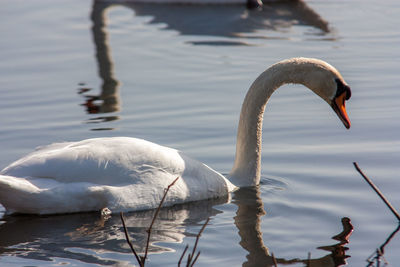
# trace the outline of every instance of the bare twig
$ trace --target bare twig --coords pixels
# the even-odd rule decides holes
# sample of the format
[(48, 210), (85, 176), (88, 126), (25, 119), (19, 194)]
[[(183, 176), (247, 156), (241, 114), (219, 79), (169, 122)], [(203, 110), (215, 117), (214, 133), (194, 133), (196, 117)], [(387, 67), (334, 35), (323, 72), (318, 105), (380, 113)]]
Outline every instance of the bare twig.
[(384, 262), (385, 261), (386, 264), (388, 264), (385, 258), (384, 259), (385, 248), (396, 234), (400, 231), (400, 223), (397, 228), (391, 233), (383, 244), (371, 255), (367, 258), (367, 262), (370, 263), (366, 266), (369, 267), (374, 266), (375, 261), (377, 262), (377, 266), (379, 266), (379, 262), (380, 262), (382, 258)]
[(186, 245), (186, 246), (178, 262), (178, 267), (182, 266), (181, 265), (182, 260), (185, 254), (189, 247), (189, 245)]
[(201, 252), (199, 251), (191, 264), (190, 267), (193, 267), (199, 256)]
[(196, 251), (199, 239), (202, 233), (209, 222), (210, 218), (207, 218), (206, 222), (203, 225), (196, 237), (195, 245), (194, 246), (192, 251), (191, 258), (193, 258), (195, 251)]
[[(385, 262), (385, 266), (389, 264), (388, 263), (384, 257), (384, 250), (386, 245), (387, 245), (400, 229), (400, 224), (399, 225), (394, 232), (390, 234), (390, 235), (387, 239), (367, 260), (369, 264), (366, 266), (374, 266), (374, 262), (376, 262), (376, 266), (380, 266), (381, 259)], [(356, 169), (366, 181), (373, 189), (383, 201), (390, 210), (399, 221), (400, 222), (400, 215), (397, 211), (390, 203), (380, 191), (366, 175), (361, 170), (356, 162), (353, 162), (354, 165)]]
[[(191, 253), (189, 253), (187, 258), (186, 267), (193, 267), (198, 258), (200, 254), (200, 252), (197, 253), (195, 257), (195, 255), (197, 247), (200, 237), (208, 223), (209, 223), (210, 218), (207, 218), (206, 222), (203, 225), (199, 232), (196, 236), (196, 240), (193, 248)], [(180, 267), (182, 260), (183, 259), (185, 254), (187, 251), (189, 246), (187, 245), (184, 250), (180, 258), (178, 263), (178, 267)]]
[(271, 254), (273, 261), (274, 267), (278, 267), (277, 261), (274, 255), (274, 253)]
[(356, 162), (353, 162), (354, 165), (356, 169), (366, 181), (374, 190), (378, 195), (384, 202), (388, 208), (389, 208), (399, 221), (400, 221), (400, 216), (398, 212), (396, 210), (385, 197), (380, 191), (373, 183), (362, 171)]
[[(165, 190), (164, 194), (159, 204), (159, 205), (154, 214), (150, 225), (148, 229), (146, 230), (147, 234), (147, 238), (145, 251), (144, 256), (139, 256), (134, 249), (129, 237), (122, 211), (120, 214), (121, 218), (127, 243), (128, 243), (140, 267), (145, 267), (145, 262), (147, 258), (150, 241), (151, 234), (153, 226), (158, 215), (165, 200), (167, 194), (171, 187), (175, 184), (179, 177), (177, 177)], [(198, 243), (201, 235), (209, 222), (210, 218), (208, 218), (200, 230), (196, 237), (196, 240), (192, 252), (188, 254), (188, 259), (186, 265), (188, 267), (193, 267), (200, 255), (200, 251), (195, 255)], [(187, 244), (180, 258), (178, 263), (178, 267), (180, 267), (183, 259), (189, 247)]]
[(379, 249), (382, 253), (383, 255), (386, 246), (399, 231), (400, 229), (400, 223), (397, 228), (392, 232), (386, 240), (380, 247)]
[(179, 178), (178, 176), (165, 190), (164, 194), (155, 213), (153, 217), (150, 225), (148, 229), (146, 230), (147, 234), (147, 239), (145, 251), (145, 255), (143, 257), (138, 255), (134, 249), (129, 237), (123, 214), (121, 211), (120, 215), (123, 226), (126, 239), (126, 240), (130, 247), (132, 252), (134, 255), (140, 267), (144, 267), (145, 265), (145, 261), (147, 257), (148, 252), (151, 233), (153, 225), (160, 210), (162, 205), (164, 202), (167, 194), (169, 190), (176, 182)]
[(168, 186), (165, 190), (164, 194), (154, 215), (151, 223), (148, 229), (147, 230), (147, 235), (148, 233), (146, 245), (145, 252), (144, 256), (142, 258), (143, 267), (145, 263), (147, 257), (150, 240), (150, 239), (152, 228), (160, 210), (162, 205), (164, 202), (167, 194), (169, 190), (176, 182), (180, 177), (177, 177), (172, 183), (168, 185)]
[(121, 211), (120, 215), (123, 226), (126, 239), (126, 240), (130, 247), (132, 252), (134, 255), (140, 267), (143, 267), (144, 265), (140, 259), (133, 246), (133, 245), (130, 240), (127, 229), (124, 218), (123, 214)]

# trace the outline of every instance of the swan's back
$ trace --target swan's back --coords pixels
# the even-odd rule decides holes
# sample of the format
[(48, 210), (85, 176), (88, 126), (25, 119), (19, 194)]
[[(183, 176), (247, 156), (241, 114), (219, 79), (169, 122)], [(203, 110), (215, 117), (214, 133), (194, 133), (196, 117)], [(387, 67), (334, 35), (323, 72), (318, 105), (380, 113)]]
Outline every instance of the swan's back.
[(162, 171), (176, 176), (182, 174), (185, 165), (182, 158), (179, 155), (178, 151), (149, 142), (144, 140), (124, 137), (118, 137), (116, 138), (106, 138), (90, 139), (77, 142), (58, 143), (39, 148), (30, 154), (13, 163), (2, 171), (2, 174), (18, 177), (27, 177), (50, 178), (56, 181), (65, 183), (82, 182), (87, 182), (113, 186), (134, 183), (143, 183), (147, 178), (145, 174), (158, 171)]
[[(233, 187), (224, 177), (205, 165), (187, 156), (176, 150), (162, 146), (140, 139), (121, 137), (114, 138), (102, 138), (90, 139), (78, 142), (52, 144), (41, 148), (13, 163), (0, 172), (0, 202), (10, 211), (29, 213), (58, 213), (97, 210), (107, 207), (113, 210), (137, 210), (155, 208), (161, 199), (164, 189), (177, 177), (181, 177), (169, 192), (165, 205), (169, 205), (226, 195)], [(29, 205), (21, 203), (22, 197), (31, 198)]]

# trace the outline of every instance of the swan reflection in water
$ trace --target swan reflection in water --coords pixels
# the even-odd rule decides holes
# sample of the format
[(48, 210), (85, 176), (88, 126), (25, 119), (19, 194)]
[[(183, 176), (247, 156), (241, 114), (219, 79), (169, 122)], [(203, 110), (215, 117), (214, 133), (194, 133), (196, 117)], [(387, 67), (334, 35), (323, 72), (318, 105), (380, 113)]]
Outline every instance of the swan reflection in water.
[[(99, 94), (90, 94), (92, 89), (84, 83), (79, 83), (79, 92), (85, 99), (84, 106), (88, 114), (96, 114), (115, 113), (121, 111), (121, 102), (119, 88), (121, 84), (115, 76), (114, 71), (114, 66), (109, 45), (109, 35), (107, 29), (107, 11), (114, 6), (122, 6), (132, 9), (136, 16), (151, 16), (152, 20), (147, 23), (167, 25), (164, 28), (177, 31), (182, 35), (203, 36), (202, 40), (191, 41), (190, 44), (215, 45), (247, 45), (242, 39), (269, 39), (278, 38), (268, 36), (251, 34), (261, 30), (282, 31), (296, 25), (312, 26), (323, 34), (329, 32), (328, 23), (306, 4), (302, 0), (267, 3), (260, 10), (248, 10), (245, 6), (237, 5), (220, 6), (216, 5), (200, 5), (154, 4), (135, 3), (135, 1), (110, 1), (94, 0), (90, 17), (92, 22), (92, 33), (99, 76), (102, 82)], [(90, 118), (86, 123), (98, 123), (114, 121), (120, 118), (116, 115), (105, 115)], [(205, 36), (228, 37), (230, 40), (204, 40)], [(95, 130), (111, 130), (114, 128), (96, 128)]]
[[(318, 34), (328, 33), (330, 30), (327, 22), (312, 9), (303, 0), (266, 2), (261, 9), (248, 10), (244, 5), (195, 5), (173, 4), (163, 4), (139, 3), (135, 0), (127, 1), (116, 1), (121, 4), (134, 10), (135, 16), (151, 16), (150, 24), (156, 24), (165, 25), (164, 29), (177, 31), (180, 35), (226, 37), (245, 37), (250, 34), (265, 30), (285, 32), (289, 28), (296, 25), (309, 26), (319, 29)], [(255, 36), (249, 36), (252, 38), (269, 39), (266, 32)], [(213, 42), (201, 41), (192, 43), (196, 44), (221, 44), (218, 42)], [(232, 40), (221, 43), (224, 44), (246, 44)], [(110, 5), (110, 2), (98, 1), (93, 5)]]
[[(42, 261), (52, 261), (56, 258), (64, 258), (67, 262), (74, 260), (89, 264), (110, 265), (129, 263), (134, 262), (130, 249), (126, 241), (119, 214), (114, 214), (107, 219), (103, 219), (98, 213), (81, 213), (77, 214), (45, 216), (12, 216), (4, 218), (4, 223), (0, 225), (0, 257), (8, 255)], [(151, 236), (151, 243), (149, 249), (150, 254), (175, 251), (165, 245), (158, 245), (158, 243), (167, 244), (182, 243), (184, 237), (191, 235), (186, 232), (185, 226), (200, 226), (208, 218), (222, 213), (213, 206), (228, 202), (228, 198), (220, 198), (215, 200), (201, 201), (161, 209), (153, 228)], [(124, 214), (126, 224), (136, 251), (142, 254), (146, 245), (147, 235), (146, 231), (152, 220), (155, 210), (144, 211)]]
[[(255, 266), (275, 266), (274, 259), (269, 250), (265, 245), (262, 238), (261, 223), (261, 217), (266, 214), (260, 195), (258, 188), (242, 188), (234, 193), (233, 201), (238, 207), (234, 220), (238, 230), (239, 235), (241, 239), (240, 244), (243, 248), (249, 252), (247, 256), (247, 261), (242, 264), (246, 267)], [(333, 245), (319, 247), (317, 248), (331, 252), (323, 257), (314, 259), (310, 258), (300, 259), (287, 259), (276, 257), (275, 259), (278, 264), (291, 265), (289, 264), (303, 263), (307, 266), (323, 267), (338, 266), (345, 265), (347, 256), (345, 252), (349, 249), (343, 245), (349, 243), (349, 238), (353, 230), (350, 220), (350, 218), (342, 218), (343, 231), (332, 238), (340, 242)]]
[[(106, 26), (106, 11), (110, 4), (98, 4), (98, 1), (94, 1), (91, 14), (93, 42), (94, 42), (96, 52), (95, 52), (98, 68), (98, 73), (102, 81), (101, 92), (99, 95), (86, 94), (93, 89), (88, 87), (87, 87), (85, 83), (79, 83), (80, 87), (78, 93), (85, 97), (85, 102), (81, 105), (85, 107), (88, 114), (100, 114), (117, 112), (121, 110), (121, 102), (119, 90), (120, 84), (114, 74), (114, 66), (111, 55), (111, 50), (109, 47), (109, 38)], [(107, 122), (117, 120), (119, 120), (118, 116), (113, 115), (111, 116), (103, 116), (91, 118), (86, 122), (91, 123)], [(112, 130), (112, 128), (98, 128), (92, 130)]]
[[(52, 261), (56, 258), (63, 259), (67, 262), (77, 260), (84, 263), (104, 265), (117, 264), (131, 264), (134, 259), (126, 242), (121, 222), (117, 213), (106, 220), (101, 218), (98, 213), (83, 213), (69, 215), (47, 216), (17, 216), (5, 217), (3, 222), (0, 226), (0, 256), (10, 256), (42, 261)], [(186, 236), (193, 238), (198, 232), (191, 233), (185, 228), (194, 227), (200, 227), (207, 218), (218, 216), (221, 212), (216, 206), (230, 202), (228, 198), (217, 199), (195, 202), (162, 209), (153, 227), (149, 252), (151, 260), (151, 254), (178, 251), (170, 257), (178, 261), (184, 245), (180, 244)], [(237, 206), (234, 222), (241, 240), (238, 244), (249, 253), (244, 260), (243, 266), (274, 266), (273, 258), (263, 241), (261, 227), (261, 218), (266, 214), (263, 205), (258, 188), (242, 188), (234, 193), (232, 202)], [(308, 266), (340, 266), (346, 263), (346, 246), (353, 229), (348, 218), (342, 218), (343, 232), (332, 238), (340, 242), (338, 243), (318, 248), (329, 252), (325, 257), (311, 259), (286, 259), (276, 256), (277, 263), (287, 265), (302, 263)], [(130, 213), (125, 213), (125, 219), (132, 242), (138, 252), (143, 253), (147, 236), (146, 230), (150, 224), (155, 210)], [(206, 227), (212, 227), (212, 219), (211, 223)], [(204, 240), (203, 245), (208, 241)]]

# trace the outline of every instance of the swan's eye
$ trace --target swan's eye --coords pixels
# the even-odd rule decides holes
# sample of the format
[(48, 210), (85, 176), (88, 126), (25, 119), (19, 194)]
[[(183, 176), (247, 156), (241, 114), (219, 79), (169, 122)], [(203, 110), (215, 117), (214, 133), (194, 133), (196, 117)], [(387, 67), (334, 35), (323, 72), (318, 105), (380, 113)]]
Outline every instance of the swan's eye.
[(335, 81), (337, 85), (337, 89), (335, 97), (337, 97), (345, 92), (346, 94), (345, 100), (346, 98), (346, 100), (350, 99), (351, 95), (351, 90), (349, 86), (345, 84), (339, 79), (335, 79)]

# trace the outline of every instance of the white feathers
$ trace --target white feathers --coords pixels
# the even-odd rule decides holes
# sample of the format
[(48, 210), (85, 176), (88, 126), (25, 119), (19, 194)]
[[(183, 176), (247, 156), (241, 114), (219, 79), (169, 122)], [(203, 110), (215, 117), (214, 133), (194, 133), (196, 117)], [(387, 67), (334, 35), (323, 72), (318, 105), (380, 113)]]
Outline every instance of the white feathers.
[(38, 213), (39, 214), (75, 212), (98, 210), (107, 207), (113, 211), (139, 210), (155, 208), (161, 200), (165, 188), (177, 177), (181, 177), (170, 190), (164, 205), (170, 205), (203, 199), (212, 198), (227, 194), (235, 188), (228, 180), (202, 163), (192, 159), (178, 151), (139, 139), (123, 137), (90, 139), (78, 142), (53, 144), (39, 149), (13, 163), (0, 172), (0, 201), (6, 208), (8, 212)]

